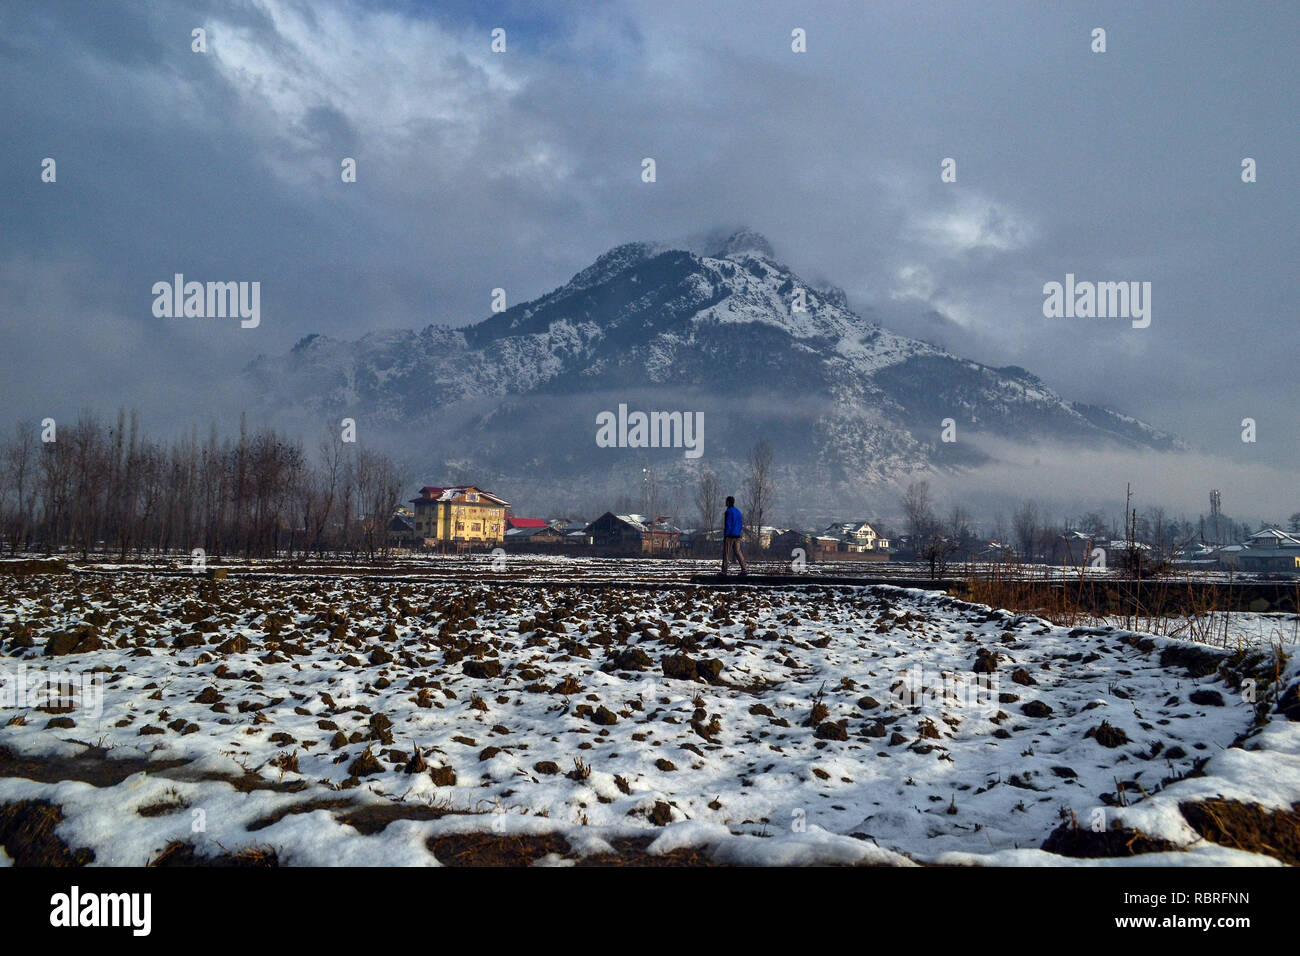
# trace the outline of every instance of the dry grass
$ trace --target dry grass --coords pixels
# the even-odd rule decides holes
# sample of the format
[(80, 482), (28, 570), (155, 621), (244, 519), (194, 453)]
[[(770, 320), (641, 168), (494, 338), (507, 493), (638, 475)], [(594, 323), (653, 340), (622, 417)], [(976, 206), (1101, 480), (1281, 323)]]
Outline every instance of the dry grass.
[(169, 788), (162, 797), (152, 803), (142, 805), (136, 809), (140, 816), (148, 818), (168, 815), (188, 809), (190, 805), (188, 801), (183, 798), (175, 788)]
[(427, 842), (428, 848), (444, 866), (528, 866), (550, 854), (563, 856), (569, 852), (569, 845), (563, 837), (555, 834), (539, 835), (500, 835), (487, 832), (478, 832), (431, 837)]
[[(1140, 591), (1128, 580), (1088, 574), (1083, 566), (1064, 575), (1057, 566), (1025, 564), (1016, 559), (968, 569), (964, 579), (967, 600), (1016, 612), (1032, 614), (1060, 627), (1112, 626), (1226, 648), (1232, 646), (1233, 614), (1227, 591), (1215, 582), (1187, 575), (1136, 578)], [(1288, 634), (1278, 630), (1278, 642), (1295, 641), (1300, 630), (1299, 621)], [(1300, 606), (1300, 582), (1292, 602)]]
[[(449, 866), (470, 867), (498, 867), (529, 866), (549, 855), (573, 860), (568, 842), (559, 834), (527, 835), (501, 835), (485, 832), (433, 836), (426, 845), (442, 864)], [(574, 860), (575, 865), (582, 867), (712, 867), (720, 865), (710, 861), (708, 847), (684, 847), (662, 854), (652, 855), (647, 850), (653, 839), (649, 837), (634, 837), (611, 840), (614, 852), (588, 856)]]
[[(1085, 577), (1081, 569), (1077, 582), (1061, 581), (1055, 574), (1055, 569), (1044, 566), (1022, 564), (1019, 560), (1007, 559), (968, 571), (966, 577), (967, 592), (965, 597), (972, 602), (1023, 613), (1031, 613), (1060, 626), (1076, 626), (1092, 618), (1095, 613), (1090, 604), (1085, 607), (1083, 585)], [(1059, 587), (1046, 586), (1049, 581), (1063, 585)]]
[(0, 563), (0, 575), (5, 574), (24, 577), (39, 574), (66, 574), (71, 573), (65, 560), (51, 558), (49, 559), (29, 559)]
[(0, 806), (0, 844), (17, 866), (61, 867), (82, 866), (94, 861), (94, 852), (88, 849), (71, 849), (55, 833), (55, 828), (63, 819), (62, 808), (45, 801), (21, 801)]
[(267, 868), (280, 866), (275, 848), (267, 846), (251, 846), (239, 848), (213, 856), (199, 856), (193, 845), (182, 841), (174, 841), (167, 846), (148, 865), (152, 867), (200, 867)]
[(1180, 804), (1180, 810), (1191, 826), (1204, 838), (1219, 845), (1270, 856), (1293, 866), (1300, 865), (1300, 804), (1296, 804), (1289, 810), (1268, 811), (1258, 805), (1233, 800), (1217, 799), (1194, 803)]
[(1175, 851), (1180, 848), (1168, 841), (1151, 837), (1137, 830), (1117, 827), (1098, 831), (1079, 826), (1077, 820), (1072, 818), (1052, 832), (1042, 846), (1042, 850), (1073, 858), (1095, 859), (1131, 856), (1149, 853)]

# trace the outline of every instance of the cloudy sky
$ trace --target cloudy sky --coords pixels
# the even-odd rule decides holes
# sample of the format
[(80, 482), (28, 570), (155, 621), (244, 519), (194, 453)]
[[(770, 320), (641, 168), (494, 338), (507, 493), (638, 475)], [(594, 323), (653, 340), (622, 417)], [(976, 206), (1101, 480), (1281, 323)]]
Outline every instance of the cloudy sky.
[[(204, 424), (238, 406), (237, 371), (259, 352), (277, 353), (312, 331), (350, 339), (377, 328), (469, 323), (486, 316), (495, 286), (517, 302), (555, 288), (615, 243), (674, 238), (745, 224), (767, 235), (780, 257), (810, 280), (837, 283), (862, 313), (990, 364), (1025, 366), (1069, 398), (1105, 403), (1180, 434), (1204, 455), (1190, 485), (1216, 481), (1213, 461), (1289, 515), (1300, 457), (1296, 264), (1299, 7), (1292, 3), (768, 2), (652, 3), (298, 2), (16, 2), (0, 7), (0, 225), (0, 359), (7, 419), (136, 405), (150, 424)], [(262, 324), (154, 318), (151, 286), (179, 271), (191, 278), (262, 282)], [(1152, 324), (1043, 317), (1043, 285), (1066, 277), (1152, 282)], [(357, 159), (357, 183), (341, 182), (342, 158)], [(641, 182), (642, 158), (657, 160), (657, 183)], [(939, 181), (943, 158), (956, 159), (957, 182)], [(1240, 441), (1244, 417), (1257, 420), (1257, 443)], [(1256, 160), (1258, 182), (1242, 183), (1243, 158)], [(792, 29), (806, 30), (807, 53), (791, 51)], [(1106, 29), (1106, 53), (1091, 51), (1093, 28)], [(192, 52), (192, 29), (205, 28), (207, 52)], [(56, 160), (57, 182), (40, 181), (44, 158)], [(492, 29), (506, 30), (506, 52), (491, 51)]]

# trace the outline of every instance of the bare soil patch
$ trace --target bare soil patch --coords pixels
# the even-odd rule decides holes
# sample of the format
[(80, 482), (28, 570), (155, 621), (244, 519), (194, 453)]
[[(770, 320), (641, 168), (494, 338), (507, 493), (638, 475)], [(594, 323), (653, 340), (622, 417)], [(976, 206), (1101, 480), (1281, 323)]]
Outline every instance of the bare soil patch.
[(94, 861), (96, 855), (89, 849), (70, 849), (64, 841), (55, 834), (55, 828), (64, 819), (61, 807), (45, 801), (22, 801), (0, 805), (0, 845), (17, 866), (62, 867), (84, 866)]
[(1180, 810), (1191, 826), (1205, 839), (1224, 846), (1267, 855), (1293, 866), (1300, 865), (1300, 803), (1287, 810), (1268, 811), (1256, 804), (1220, 799), (1201, 802), (1180, 804)]
[(1042, 846), (1041, 850), (1075, 858), (1107, 858), (1133, 856), (1147, 853), (1175, 851), (1180, 848), (1166, 840), (1151, 837), (1135, 829), (1117, 828), (1097, 832), (1068, 821), (1052, 832)]

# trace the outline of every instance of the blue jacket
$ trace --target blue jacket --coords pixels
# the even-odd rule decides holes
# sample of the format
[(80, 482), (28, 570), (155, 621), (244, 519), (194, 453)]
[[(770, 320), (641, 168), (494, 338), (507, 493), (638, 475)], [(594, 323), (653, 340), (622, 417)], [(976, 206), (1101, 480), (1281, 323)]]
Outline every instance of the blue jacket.
[(742, 515), (739, 509), (733, 506), (727, 508), (725, 512), (724, 527), (724, 535), (728, 537), (741, 537), (743, 530), (743, 524)]

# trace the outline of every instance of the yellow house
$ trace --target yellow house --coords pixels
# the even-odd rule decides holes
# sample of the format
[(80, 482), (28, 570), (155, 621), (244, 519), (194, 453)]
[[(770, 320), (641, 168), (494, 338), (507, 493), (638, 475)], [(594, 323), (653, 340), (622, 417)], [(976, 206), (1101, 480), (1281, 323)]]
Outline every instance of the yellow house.
[(503, 543), (508, 502), (475, 486), (463, 486), (446, 488), (427, 486), (421, 489), (419, 496), (410, 500), (414, 507), (414, 538), (428, 547), (444, 546), (451, 544), (474, 546), (489, 546)]

